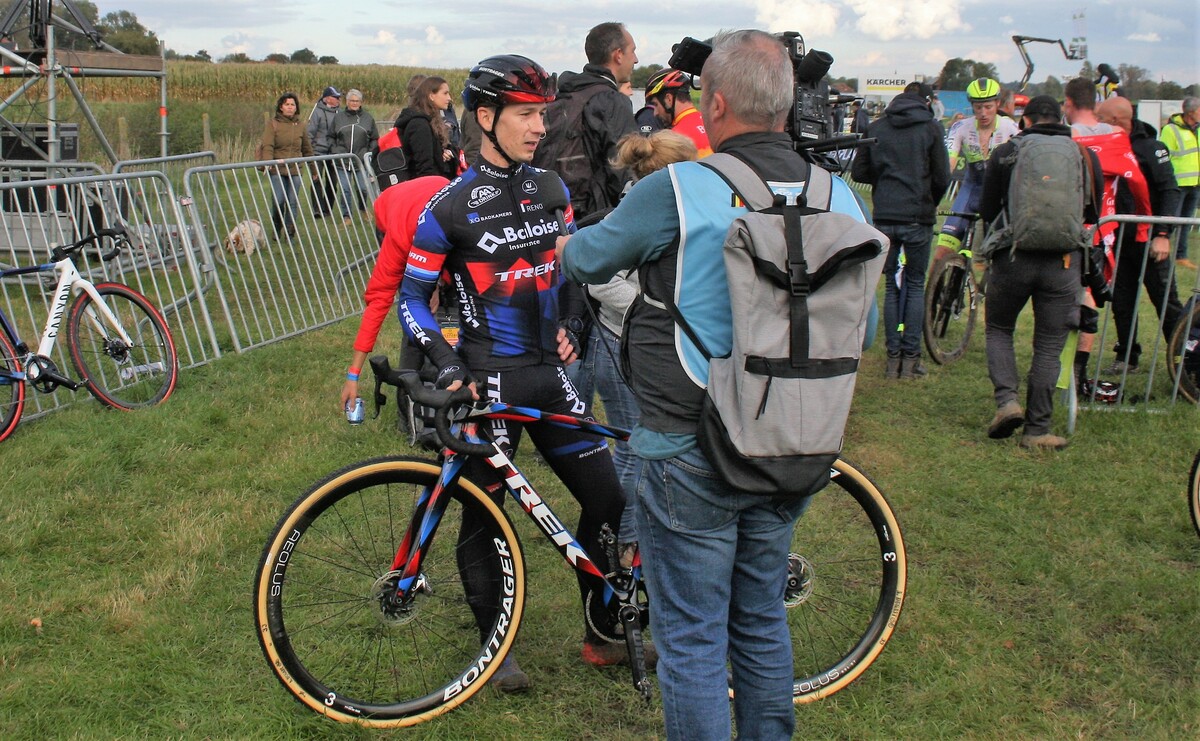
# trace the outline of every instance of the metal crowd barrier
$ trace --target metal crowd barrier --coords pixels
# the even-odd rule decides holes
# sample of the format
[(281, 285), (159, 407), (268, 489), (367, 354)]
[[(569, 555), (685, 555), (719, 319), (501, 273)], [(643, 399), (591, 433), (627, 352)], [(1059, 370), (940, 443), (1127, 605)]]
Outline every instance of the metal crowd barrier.
[[(361, 296), (378, 250), (374, 227), (373, 202), (379, 191), (360, 160), (351, 154), (285, 159), (285, 165), (299, 167), (300, 175), (284, 179), (270, 172), (278, 162), (266, 161), (193, 167), (184, 174), (184, 200), (203, 253), (202, 263), (212, 266), (217, 297), (208, 304), (221, 334), (221, 344), (239, 352), (275, 342), (361, 313)], [(313, 186), (314, 173), (320, 178), (335, 176), (348, 185), (334, 184), (338, 195), (330, 217), (318, 218), (320, 193)], [(295, 199), (277, 198), (273, 189), (294, 189)]]
[[(1159, 409), (1181, 400), (1194, 403), (1200, 400), (1195, 369), (1200, 361), (1200, 346), (1188, 335), (1200, 312), (1200, 270), (1190, 288), (1177, 287), (1179, 301), (1185, 310), (1174, 324), (1167, 326), (1167, 311), (1159, 316), (1146, 295), (1143, 279), (1150, 264), (1148, 248), (1142, 250), (1135, 298), (1134, 327), (1129, 344), (1121, 355), (1114, 354), (1113, 347), (1117, 337), (1117, 329), (1111, 301), (1103, 310), (1089, 361), (1088, 377), (1117, 383), (1119, 389), (1115, 395), (1109, 394), (1106, 400), (1098, 399), (1096, 391), (1080, 399), (1082, 408), (1093, 410), (1125, 409)], [(1107, 224), (1119, 224), (1109, 241), (1116, 263), (1111, 281), (1116, 280), (1121, 268), (1120, 255), (1126, 229), (1141, 225), (1168, 224), (1177, 228), (1200, 227), (1200, 218), (1115, 215), (1102, 218), (1090, 234)], [(1124, 369), (1118, 374), (1105, 374), (1101, 371), (1117, 360), (1127, 365), (1131, 358), (1133, 346), (1140, 338), (1142, 351), (1137, 370)], [(1176, 238), (1173, 234), (1168, 260), (1167, 293), (1179, 283), (1174, 256)], [(1161, 297), (1161, 305), (1167, 306), (1167, 294)]]
[[(25, 266), (48, 262), (52, 246), (73, 242), (102, 228), (125, 227), (131, 245), (116, 259), (102, 263), (94, 252), (85, 251), (76, 261), (81, 272), (94, 282), (109, 280), (125, 283), (144, 294), (162, 310), (173, 335), (182, 368), (203, 364), (220, 355), (209, 313), (204, 307), (200, 267), (169, 183), (160, 171), (0, 182), (0, 265)], [(49, 297), (57, 282), (53, 273), (13, 277), (0, 282), (0, 302), (21, 336), (30, 345), (35, 347), (49, 313)], [(33, 393), (26, 395), (31, 415), (36, 415), (64, 405), (80, 395), (62, 391), (47, 395)], [(54, 360), (62, 369), (72, 368), (65, 343), (57, 343)]]

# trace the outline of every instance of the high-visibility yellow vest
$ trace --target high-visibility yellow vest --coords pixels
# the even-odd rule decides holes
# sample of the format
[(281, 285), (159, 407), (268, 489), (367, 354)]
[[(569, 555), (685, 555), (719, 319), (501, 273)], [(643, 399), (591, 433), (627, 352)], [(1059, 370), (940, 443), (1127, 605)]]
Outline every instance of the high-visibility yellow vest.
[(1195, 186), (1200, 183), (1200, 150), (1197, 133), (1184, 125), (1181, 114), (1176, 114), (1170, 118), (1169, 122), (1163, 127), (1160, 138), (1169, 151), (1177, 183), (1182, 187)]

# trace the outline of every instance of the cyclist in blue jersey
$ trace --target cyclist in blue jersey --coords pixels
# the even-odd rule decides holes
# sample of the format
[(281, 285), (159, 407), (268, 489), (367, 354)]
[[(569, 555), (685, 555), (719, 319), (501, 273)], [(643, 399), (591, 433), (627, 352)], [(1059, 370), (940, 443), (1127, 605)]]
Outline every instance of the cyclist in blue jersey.
[[(590, 401), (580, 397), (564, 369), (577, 358), (578, 340), (560, 324), (559, 296), (563, 283), (555, 256), (555, 240), (562, 227), (575, 231), (568, 193), (558, 174), (529, 166), (545, 132), (544, 109), (555, 97), (555, 82), (536, 62), (514, 54), (485, 58), (471, 70), (462, 94), (466, 109), (476, 120), (483, 135), (480, 156), (468, 170), (433, 197), (419, 219), (401, 289), (401, 315), (406, 331), (439, 369), (437, 386), (454, 390), (465, 383), (489, 399), (582, 417), (591, 416)], [(547, 424), (528, 429), (536, 448), (582, 506), (576, 537), (603, 572), (611, 572), (600, 536), (605, 523), (617, 532), (625, 500), (604, 438)], [(599, 597), (587, 600), (588, 584), (580, 577), (580, 591), (585, 607), (583, 661), (597, 666), (628, 661), (624, 643), (607, 642), (602, 636), (614, 636), (614, 620)], [(472, 589), (489, 575), (476, 572), (491, 560), (471, 555), (490, 546), (477, 537), (480, 525), (464, 517), (459, 543), (460, 567), (479, 625), (491, 625), (497, 600)], [(428, 306), (441, 273), (447, 273), (459, 302), (459, 346), (451, 349)], [(518, 422), (493, 420), (490, 434), (510, 455), (516, 450), (523, 430)], [(503, 486), (495, 471), (478, 460), (466, 475), (484, 485), (498, 504), (503, 500)], [(528, 678), (509, 660), (493, 679), (504, 689), (526, 689)]]
[[(1009, 118), (999, 115), (999, 101), (1001, 87), (997, 81), (989, 78), (978, 78), (969, 84), (966, 91), (974, 114), (972, 118), (964, 119), (952, 125), (946, 138), (951, 173), (955, 171), (960, 156), (965, 160), (966, 172), (951, 210), (964, 213), (978, 213), (980, 196), (987, 162), (991, 150), (1019, 133), (1019, 127)], [(934, 263), (959, 249), (968, 225), (965, 219), (953, 216), (946, 219), (938, 238)]]

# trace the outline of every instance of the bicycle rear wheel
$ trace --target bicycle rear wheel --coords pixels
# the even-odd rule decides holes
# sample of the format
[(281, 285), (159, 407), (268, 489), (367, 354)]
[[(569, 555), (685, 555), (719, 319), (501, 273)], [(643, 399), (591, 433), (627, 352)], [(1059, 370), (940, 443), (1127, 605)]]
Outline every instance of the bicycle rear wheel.
[(938, 261), (931, 271), (927, 288), (923, 336), (931, 359), (940, 364), (948, 364), (962, 357), (969, 343), (978, 312), (976, 285), (970, 273), (970, 263), (961, 255), (955, 254)]
[(89, 294), (83, 293), (72, 307), (68, 320), (67, 335), (71, 358), (87, 389), (100, 402), (115, 409), (130, 410), (154, 405), (166, 400), (174, 389), (178, 374), (176, 350), (164, 319), (145, 297), (124, 285), (113, 283), (95, 285), (98, 294), (133, 342), (127, 345), (116, 328), (102, 314)]
[(1167, 363), (1170, 384), (1174, 384), (1178, 374), (1180, 395), (1192, 403), (1200, 403), (1200, 311), (1190, 312), (1186, 310), (1176, 324), (1167, 347)]
[[(443, 517), (448, 529), (431, 536), (414, 601), (400, 607), (384, 603), (387, 595), (396, 592), (392, 562), (406, 535), (417, 498), (438, 480), (439, 465), (407, 457), (368, 460), (335, 473), (301, 496), (280, 520), (266, 544), (255, 577), (253, 603), (257, 633), (265, 657), (283, 686), (307, 707), (332, 719), (382, 728), (413, 725), (446, 712), (466, 701), (485, 685), (510, 650), (523, 614), (526, 574), (520, 545), (507, 515), (476, 485), (461, 478)], [(491, 596), (491, 623), (481, 632), (465, 594), (460, 569), (496, 576), (478, 591)], [(458, 527), (467, 511), (485, 524), (478, 540), (486, 544), (486, 563), (463, 563)]]
[(871, 480), (842, 458), (835, 463), (830, 486), (816, 496), (796, 526), (789, 561), (789, 581), (784, 594), (793, 647), (795, 681), (793, 691), (795, 704), (809, 703), (837, 692), (856, 680), (880, 654), (895, 629), (904, 601), (907, 573), (906, 552), (898, 523), (887, 500)]
[(16, 350), (5, 334), (0, 333), (0, 441), (4, 440), (12, 434), (16, 427), (23, 411), (25, 396), (25, 381), (10, 376), (21, 372), (21, 365)]
[(1200, 535), (1200, 451), (1198, 451), (1192, 465), (1189, 477), (1188, 496), (1188, 502), (1190, 515), (1195, 529), (1198, 535)]

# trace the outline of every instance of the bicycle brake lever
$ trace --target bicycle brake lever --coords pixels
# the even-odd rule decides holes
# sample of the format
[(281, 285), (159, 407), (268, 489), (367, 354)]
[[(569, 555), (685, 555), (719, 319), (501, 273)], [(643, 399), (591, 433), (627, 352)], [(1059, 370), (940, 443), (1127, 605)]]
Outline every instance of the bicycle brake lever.
[(382, 407), (386, 405), (387, 399), (386, 395), (382, 391), (383, 381), (381, 377), (377, 375), (375, 377), (375, 388), (373, 397), (374, 407), (374, 411), (372, 419), (378, 419)]

